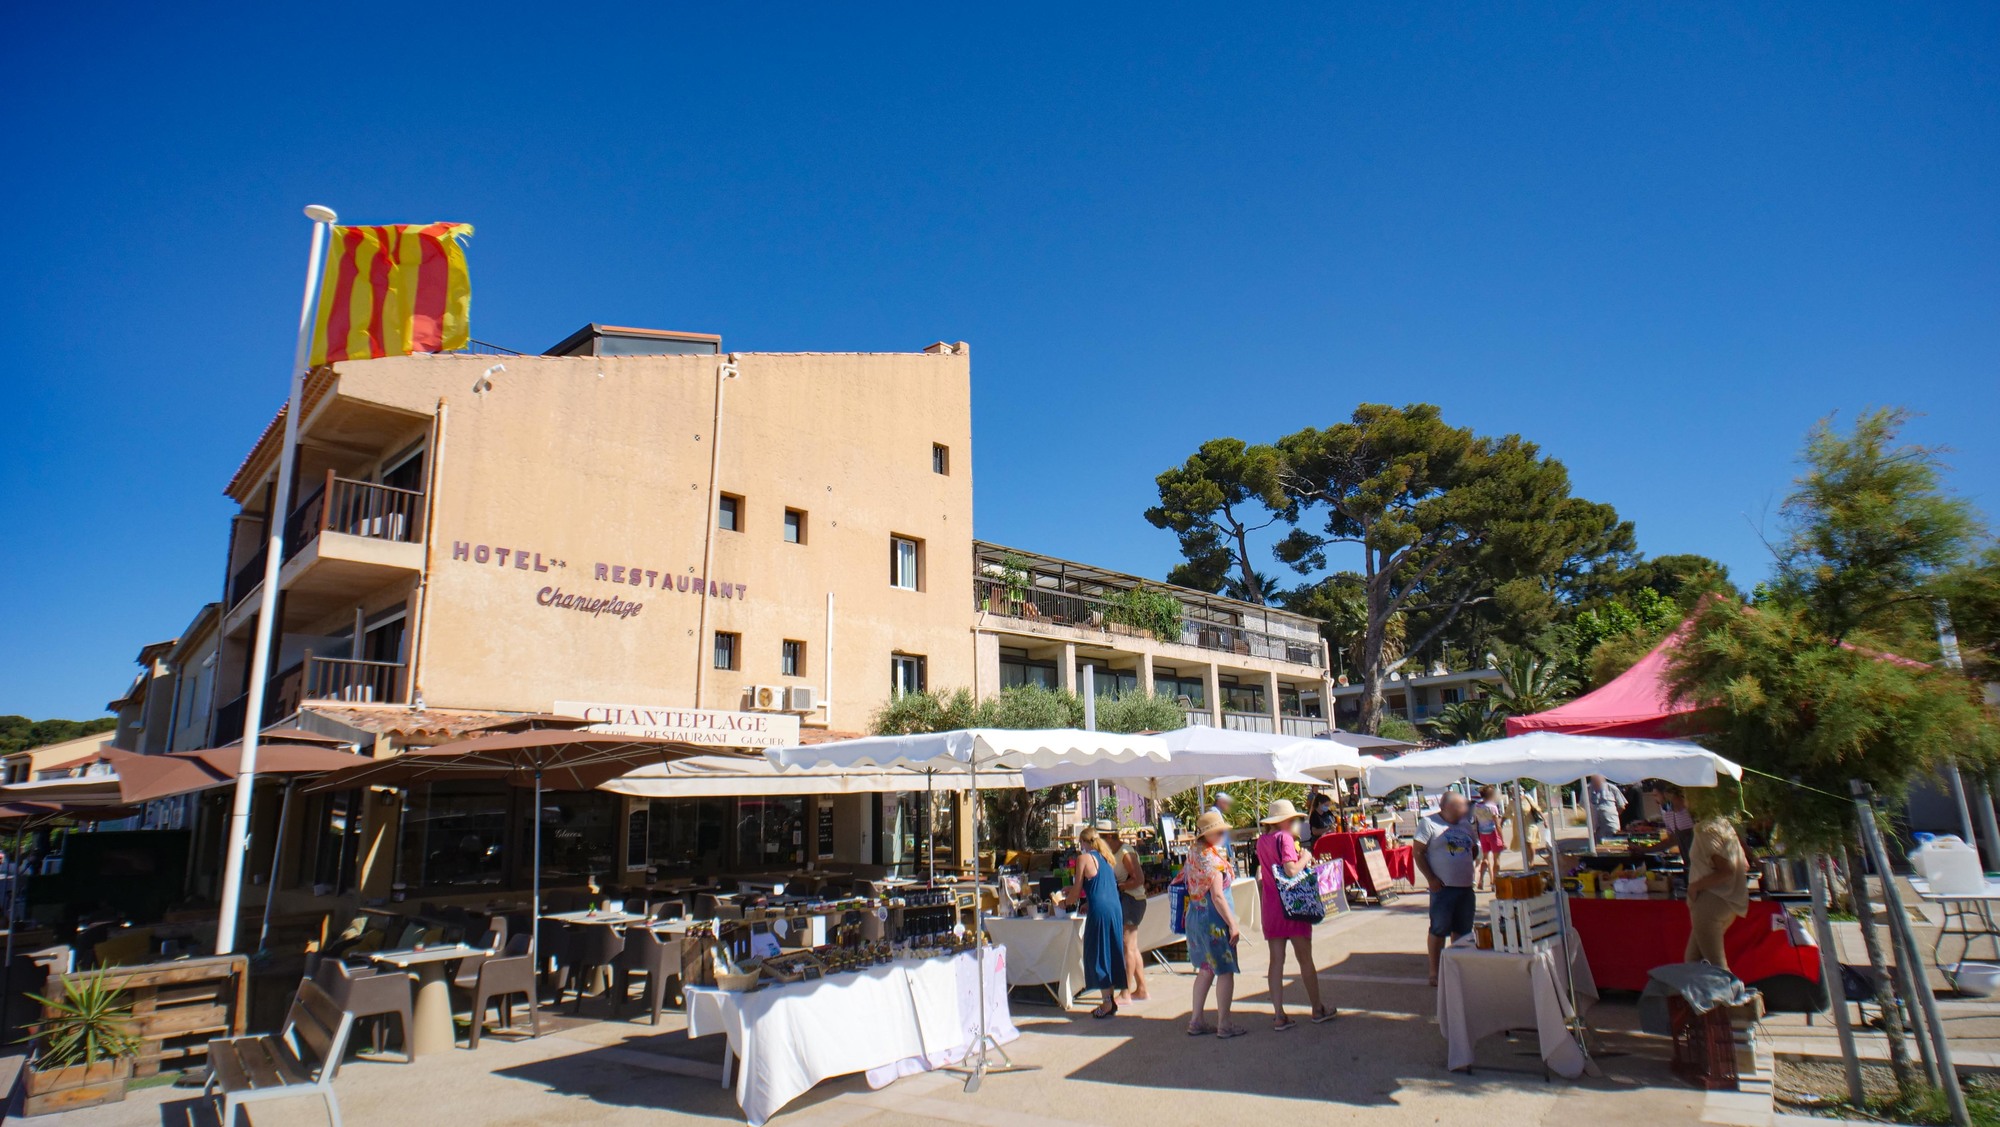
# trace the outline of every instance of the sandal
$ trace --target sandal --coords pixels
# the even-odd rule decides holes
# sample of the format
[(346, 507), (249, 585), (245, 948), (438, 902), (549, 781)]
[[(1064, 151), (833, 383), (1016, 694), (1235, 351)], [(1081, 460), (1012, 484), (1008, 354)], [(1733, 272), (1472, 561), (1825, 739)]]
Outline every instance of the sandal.
[(1322, 1006), (1308, 1019), (1314, 1024), (1322, 1024), (1333, 1020), (1339, 1015), (1335, 1007)]
[(1105, 1003), (1089, 1012), (1092, 1017), (1098, 1019), (1104, 1019), (1116, 1016), (1118, 1009), (1115, 1003)]
[(1244, 1035), (1249, 1031), (1237, 1026), (1230, 1026), (1217, 1030), (1215, 1035), (1220, 1039), (1230, 1039)]
[(1289, 1017), (1282, 1017), (1274, 1019), (1273, 1030), (1279, 1032), (1288, 1031), (1296, 1027), (1297, 1022)]
[(1197, 1023), (1191, 1023), (1186, 1029), (1187, 1035), (1191, 1037), (1207, 1036), (1215, 1032), (1214, 1028)]

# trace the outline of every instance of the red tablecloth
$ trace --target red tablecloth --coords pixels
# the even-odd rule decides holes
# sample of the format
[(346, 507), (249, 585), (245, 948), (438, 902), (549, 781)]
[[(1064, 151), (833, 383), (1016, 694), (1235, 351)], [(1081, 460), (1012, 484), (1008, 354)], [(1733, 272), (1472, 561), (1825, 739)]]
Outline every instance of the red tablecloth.
[[(1599, 989), (1644, 990), (1653, 967), (1682, 962), (1691, 928), (1685, 902), (1662, 899), (1611, 900), (1570, 898), (1568, 912), (1581, 941), (1593, 976)], [(1794, 946), (1783, 921), (1783, 904), (1767, 900), (1752, 900), (1747, 915), (1734, 921), (1725, 935), (1725, 949), (1731, 971), (1750, 986), (1777, 975), (1794, 975), (1816, 984), (1820, 979), (1819, 951), (1815, 946)]]
[(1355, 832), (1336, 832), (1325, 834), (1314, 842), (1313, 852), (1316, 857), (1330, 857), (1343, 860), (1355, 878), (1354, 883), (1374, 894), (1382, 891), (1374, 887), (1370, 873), (1363, 861), (1360, 839), (1374, 838), (1381, 851), (1392, 879), (1415, 882), (1415, 870), (1412, 847), (1406, 846), (1390, 846), (1387, 830), (1375, 829)]

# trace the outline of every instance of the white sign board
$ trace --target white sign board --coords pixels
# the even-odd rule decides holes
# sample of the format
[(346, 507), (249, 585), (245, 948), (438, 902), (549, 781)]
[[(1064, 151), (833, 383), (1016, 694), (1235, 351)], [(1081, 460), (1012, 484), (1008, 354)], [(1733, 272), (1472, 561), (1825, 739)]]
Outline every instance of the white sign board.
[(592, 702), (555, 701), (552, 713), (586, 719), (590, 731), (643, 736), (715, 747), (761, 748), (798, 746), (800, 736), (800, 717), (786, 714)]

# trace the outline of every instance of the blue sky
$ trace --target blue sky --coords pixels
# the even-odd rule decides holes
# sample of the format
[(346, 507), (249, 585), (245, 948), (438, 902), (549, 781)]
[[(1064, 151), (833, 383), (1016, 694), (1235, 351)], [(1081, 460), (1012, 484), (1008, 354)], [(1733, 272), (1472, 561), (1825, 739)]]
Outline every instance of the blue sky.
[(335, 23), (324, 9), (25, 6), (0, 47), (0, 116), (8, 140), (0, 203), (12, 224), (0, 294), (13, 425), (0, 464), (7, 645), (0, 652), (0, 712), (86, 717), (123, 689), (140, 643), (172, 636), (221, 585), (226, 479), (282, 398), (308, 230), (298, 207), (318, 200), (357, 222), (472, 221), (475, 337), (536, 352), (588, 320), (720, 332), (735, 350), (907, 350), (942, 338), (973, 343), (978, 535), (1151, 575), (1175, 562), (1173, 538), (1142, 521), (1155, 474), (1216, 434), (1259, 440), (1342, 418), (1359, 401), (1437, 401), (1453, 422), (1531, 437), (1570, 466), (1578, 491), (1635, 519), (1645, 552), (1706, 552), (1753, 581), (1766, 567), (1756, 525), (1769, 522), (1813, 419), (1889, 403), (1923, 412), (1910, 437), (1953, 446), (1957, 485), (1991, 512), (2000, 459), (1988, 437), (1999, 414), (2000, 10), (1990, 5), (1482, 6), (1265, 7), (1224, 17), (1216, 7), (642, 6), (620, 13), (497, 3)]

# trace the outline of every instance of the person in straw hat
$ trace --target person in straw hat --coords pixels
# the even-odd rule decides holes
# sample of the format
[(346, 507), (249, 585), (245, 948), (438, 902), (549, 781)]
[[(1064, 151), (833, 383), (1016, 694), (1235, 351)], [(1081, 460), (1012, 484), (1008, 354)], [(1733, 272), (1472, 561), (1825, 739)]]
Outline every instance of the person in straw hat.
[[(1234, 872), (1226, 843), (1230, 827), (1222, 813), (1212, 809), (1203, 813), (1194, 827), (1195, 841), (1182, 874), (1187, 893), (1185, 928), (1189, 961), (1194, 971), (1192, 1012), (1187, 1031), (1191, 1037), (1211, 1033), (1226, 1040), (1248, 1032), (1232, 1023), (1230, 1013), (1238, 967), (1237, 948), (1241, 936), (1229, 894)], [(1217, 1020), (1212, 1027), (1203, 1021), (1211, 985), (1215, 991)]]
[(1296, 833), (1305, 818), (1288, 799), (1273, 800), (1261, 822), (1264, 831), (1256, 843), (1261, 901), (1261, 926), (1267, 941), (1269, 961), (1268, 984), (1273, 1007), (1273, 1028), (1281, 1033), (1297, 1026), (1284, 1010), (1284, 981), (1285, 953), (1288, 943), (1297, 959), (1300, 976), (1311, 1007), (1310, 1020), (1317, 1024), (1333, 1019), (1335, 1011), (1323, 1004), (1312, 952), (1311, 924), (1286, 917), (1278, 889), (1278, 876), (1295, 877), (1307, 867), (1306, 859), (1297, 846)]

